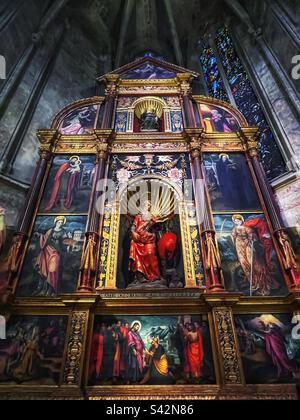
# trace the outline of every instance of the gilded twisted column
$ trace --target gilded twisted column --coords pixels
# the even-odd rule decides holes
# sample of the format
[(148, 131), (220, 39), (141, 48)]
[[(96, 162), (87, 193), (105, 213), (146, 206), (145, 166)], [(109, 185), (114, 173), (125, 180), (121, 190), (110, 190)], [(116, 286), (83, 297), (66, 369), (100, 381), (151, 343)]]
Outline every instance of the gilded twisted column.
[(201, 232), (203, 247), (204, 264), (206, 275), (208, 291), (218, 293), (225, 291), (222, 273), (221, 261), (216, 240), (216, 234), (212, 217), (210, 204), (210, 200), (206, 184), (202, 159), (201, 148), (201, 139), (203, 134), (203, 130), (187, 129), (186, 131), (190, 140), (190, 151), (194, 175), (195, 195), (196, 206), (198, 223), (201, 228)]

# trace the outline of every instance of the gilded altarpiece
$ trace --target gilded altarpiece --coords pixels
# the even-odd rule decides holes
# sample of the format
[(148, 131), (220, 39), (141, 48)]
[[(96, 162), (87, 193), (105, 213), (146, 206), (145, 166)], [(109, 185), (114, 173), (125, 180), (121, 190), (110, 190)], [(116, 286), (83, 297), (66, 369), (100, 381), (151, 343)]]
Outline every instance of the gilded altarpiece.
[(300, 289), (299, 264), (261, 165), (258, 153), (259, 131), (249, 127), (241, 114), (225, 102), (192, 94), (192, 84), (199, 74), (148, 56), (102, 77), (97, 81), (106, 85), (105, 97), (95, 97), (72, 104), (57, 115), (50, 129), (39, 130), (40, 157), (18, 229), (14, 236), (6, 263), (6, 274), (1, 282), (1, 313), (7, 318), (7, 338), (0, 341), (0, 398), (47, 399), (219, 399), (296, 399), (300, 375), (300, 341), (294, 333), (300, 311)]

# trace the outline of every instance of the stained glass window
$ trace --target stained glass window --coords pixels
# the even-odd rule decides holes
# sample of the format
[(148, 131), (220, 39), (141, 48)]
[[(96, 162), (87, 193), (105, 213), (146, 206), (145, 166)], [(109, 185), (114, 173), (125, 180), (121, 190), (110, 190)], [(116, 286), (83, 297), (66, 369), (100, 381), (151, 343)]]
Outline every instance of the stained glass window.
[(232, 40), (227, 29), (223, 28), (218, 31), (216, 39), (216, 45), (233, 94), (238, 108), (243, 114), (251, 126), (259, 126), (261, 133), (260, 148), (264, 167), (268, 177), (271, 180), (287, 172), (286, 165), (270, 128), (258, 99), (252, 87), (251, 82), (237, 53)]
[(223, 82), (221, 74), (220, 74), (216, 57), (215, 57), (213, 49), (206, 43), (202, 43), (201, 47), (202, 51), (200, 59), (204, 75), (209, 91), (209, 93), (212, 97), (229, 102), (229, 99), (225, 88)]

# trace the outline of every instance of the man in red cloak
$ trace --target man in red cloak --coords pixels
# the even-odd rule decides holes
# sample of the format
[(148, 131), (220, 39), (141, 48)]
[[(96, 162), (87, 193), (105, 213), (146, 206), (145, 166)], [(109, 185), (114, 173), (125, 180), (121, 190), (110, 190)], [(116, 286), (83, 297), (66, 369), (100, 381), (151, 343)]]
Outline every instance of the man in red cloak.
[(48, 203), (45, 209), (46, 213), (50, 211), (55, 207), (59, 205), (62, 210), (70, 210), (74, 198), (74, 194), (78, 180), (78, 176), (81, 171), (81, 162), (78, 156), (74, 156), (69, 159), (69, 162), (63, 164), (59, 169), (56, 174), (54, 181), (53, 189)]
[(103, 360), (104, 346), (104, 336), (102, 332), (103, 327), (99, 328), (98, 326), (98, 329), (95, 333), (93, 337), (92, 344), (92, 349), (90, 363), (90, 377), (91, 377), (95, 374), (97, 378), (99, 377), (101, 373)]
[(186, 359), (187, 365), (185, 369), (185, 373), (188, 373), (188, 376), (195, 380), (199, 380), (202, 377), (203, 373), (202, 373), (204, 361), (204, 352), (202, 334), (201, 336), (200, 330), (191, 324), (187, 324), (185, 329), (186, 353)]
[(142, 213), (136, 216), (132, 228), (132, 238), (130, 250), (130, 270), (138, 276), (140, 275), (149, 282), (154, 282), (162, 277), (161, 276), (157, 254), (156, 239), (156, 235), (150, 232), (151, 227), (156, 223), (156, 218), (150, 213), (151, 203), (146, 200)]

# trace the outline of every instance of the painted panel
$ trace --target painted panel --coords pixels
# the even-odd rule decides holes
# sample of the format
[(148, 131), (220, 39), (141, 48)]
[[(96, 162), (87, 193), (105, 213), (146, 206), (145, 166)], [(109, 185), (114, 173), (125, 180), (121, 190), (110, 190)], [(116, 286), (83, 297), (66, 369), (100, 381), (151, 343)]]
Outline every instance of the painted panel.
[(300, 328), (297, 324), (297, 320), (290, 314), (259, 314), (255, 315), (238, 315), (235, 320), (246, 381), (249, 384), (276, 384), (295, 383), (300, 384)]
[(55, 296), (61, 293), (71, 293), (75, 292), (77, 284), (77, 279), (80, 266), (81, 257), (85, 235), (85, 231), (87, 220), (87, 216), (39, 216), (36, 221), (25, 261), (24, 267), (18, 287), (17, 295), (21, 297), (40, 296)]
[(95, 156), (56, 156), (53, 162), (44, 193), (40, 209), (40, 213), (87, 213), (89, 207), (89, 203), (93, 182), (95, 170)]
[(23, 385), (58, 385), (61, 373), (68, 319), (66, 316), (25, 316), (13, 316), (9, 321), (7, 327), (7, 335), (5, 340), (0, 340), (0, 384)]
[(204, 163), (206, 171), (206, 177), (213, 211), (242, 210), (246, 211), (251, 210), (260, 210), (261, 206), (258, 197), (245, 157), (241, 154), (204, 154)]
[(259, 214), (228, 214), (226, 215), (215, 215), (215, 223), (219, 248), (222, 262), (222, 266), (225, 278), (226, 290), (233, 292), (241, 292), (246, 295), (260, 296), (281, 295), (287, 295), (287, 291), (279, 265), (267, 223), (263, 215)]
[(95, 321), (91, 352), (89, 376), (91, 385), (106, 385), (110, 384), (119, 385), (129, 384), (142, 386), (147, 385), (214, 384), (215, 380), (210, 334), (207, 316), (129, 316), (96, 317)]

